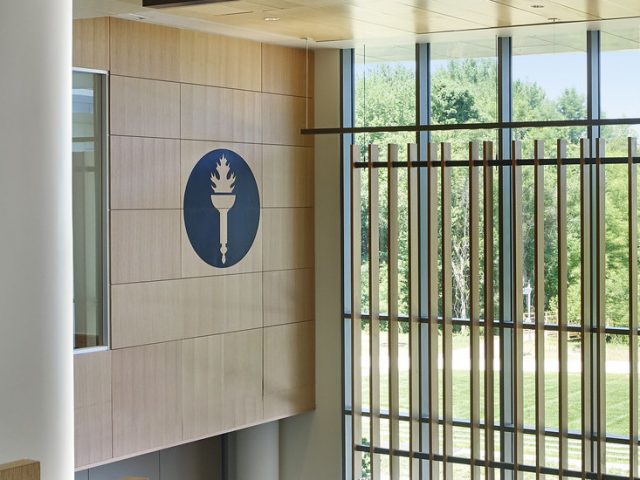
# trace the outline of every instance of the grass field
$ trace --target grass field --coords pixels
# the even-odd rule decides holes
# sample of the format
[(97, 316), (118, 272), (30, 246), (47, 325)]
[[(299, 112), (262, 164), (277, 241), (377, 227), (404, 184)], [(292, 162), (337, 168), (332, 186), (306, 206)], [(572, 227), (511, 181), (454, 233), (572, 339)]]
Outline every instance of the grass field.
[[(607, 433), (612, 435), (629, 436), (629, 381), (628, 364), (629, 346), (621, 343), (607, 344), (606, 401), (606, 415)], [(559, 423), (559, 375), (552, 361), (557, 358), (557, 337), (549, 334), (545, 339), (545, 356), (549, 362), (545, 376), (545, 427), (557, 430)], [(453, 418), (467, 421), (470, 417), (470, 374), (467, 362), (453, 361)], [(527, 427), (535, 428), (535, 374), (533, 348), (525, 339), (525, 365), (529, 365), (529, 371), (523, 372), (524, 408), (524, 422)], [(570, 369), (568, 376), (568, 406), (569, 428), (579, 433), (581, 429), (582, 400), (581, 395), (581, 373)], [(406, 347), (406, 336), (400, 336), (399, 391), (401, 413), (407, 413), (409, 404), (408, 363), (408, 353)], [(609, 443), (607, 450), (607, 471), (613, 474), (628, 475), (628, 446)], [(455, 427), (454, 432), (454, 455), (464, 457), (470, 456), (470, 429)], [(469, 337), (465, 335), (453, 335), (453, 359), (469, 358)], [(558, 439), (549, 437), (545, 441), (546, 463), (550, 468), (558, 465)], [(368, 359), (365, 354), (362, 365), (362, 391), (363, 407), (368, 410), (369, 386), (369, 376)], [(380, 376), (380, 397), (382, 410), (388, 410), (388, 372), (384, 364)], [(535, 436), (524, 435), (525, 462), (535, 466)], [(569, 446), (571, 459), (570, 468), (579, 468), (581, 456), (580, 441), (570, 441)], [(494, 403), (496, 422), (500, 421), (499, 364), (494, 369), (495, 376)], [(573, 361), (574, 370), (580, 359), (580, 342), (571, 342), (569, 350), (569, 362)], [(389, 422), (383, 419), (381, 423), (381, 447), (387, 447), (389, 440)], [(401, 422), (401, 448), (408, 449), (408, 422)], [(460, 467), (454, 478), (463, 480), (468, 477), (469, 467)], [(369, 439), (368, 419), (363, 419), (363, 438)], [(384, 358), (388, 353), (383, 339), (380, 346), (380, 355)], [(484, 406), (484, 388), (481, 388), (479, 399), (482, 413)], [(367, 351), (368, 337), (365, 332), (363, 336), (363, 352)], [(388, 467), (388, 463), (385, 459), (382, 463), (383, 476)], [(500, 450), (499, 435), (496, 435), (496, 451)], [(440, 393), (442, 392), (442, 371), (440, 367)], [(484, 371), (481, 371), (481, 387), (484, 381)], [(440, 413), (442, 417), (442, 397), (440, 398)], [(484, 422), (484, 413), (480, 418)], [(484, 445), (483, 434), (481, 440)]]

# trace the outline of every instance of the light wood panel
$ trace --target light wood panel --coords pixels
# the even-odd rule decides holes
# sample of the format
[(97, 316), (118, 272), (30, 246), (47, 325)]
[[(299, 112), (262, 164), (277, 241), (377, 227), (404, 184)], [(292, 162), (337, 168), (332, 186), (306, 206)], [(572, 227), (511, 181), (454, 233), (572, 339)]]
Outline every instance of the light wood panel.
[(271, 419), (291, 415), (313, 409), (315, 405), (315, 337), (314, 322), (304, 322), (288, 325), (264, 328), (264, 411), (265, 419)]
[(176, 83), (110, 75), (110, 135), (122, 135), (169, 138), (178, 138), (180, 134), (180, 86)]
[(263, 150), (263, 182), (264, 186), (263, 207), (309, 207), (313, 205), (314, 190), (313, 183), (313, 150), (305, 147), (293, 147), (270, 145), (264, 145)]
[(311, 127), (313, 115), (312, 104), (308, 99), (282, 95), (262, 94), (262, 116), (263, 128), (262, 143), (269, 144), (299, 146), (311, 146), (313, 142), (312, 136), (304, 136), (299, 133), (302, 128)]
[(298, 269), (263, 273), (263, 304), (264, 326), (271, 326), (313, 320), (315, 307), (314, 300), (314, 269)]
[(39, 462), (28, 460), (21, 460), (18, 461), (0, 465), (0, 480), (40, 480), (40, 466)]
[(223, 426), (224, 430), (235, 429), (263, 420), (263, 375), (262, 371), (263, 341), (263, 329), (225, 334), (223, 338), (224, 360), (223, 371), (224, 393), (222, 405), (223, 415)]
[(314, 77), (313, 64), (313, 51), (268, 44), (262, 44), (262, 91), (272, 93), (305, 97), (313, 97), (313, 85), (312, 81)]
[(74, 356), (74, 402), (75, 424), (75, 466), (80, 467), (104, 461), (112, 457), (112, 413), (111, 390), (111, 351), (94, 353), (78, 354)]
[(182, 139), (256, 143), (260, 143), (262, 135), (262, 120), (260, 94), (253, 92), (195, 85), (181, 84), (181, 125)]
[(261, 43), (230, 37), (209, 34), (188, 30), (180, 30), (180, 39), (179, 61), (180, 67), (180, 81), (187, 83), (260, 91), (261, 83)]
[(115, 457), (157, 448), (182, 441), (181, 397), (180, 393), (181, 359), (181, 342), (169, 342), (165, 343), (112, 351), (113, 397), (113, 452)]
[(167, 279), (180, 278), (180, 232), (181, 218), (179, 210), (117, 210), (111, 212), (111, 278), (112, 284), (116, 284)]
[(230, 429), (235, 429), (261, 421), (263, 417), (262, 382), (262, 367), (263, 345), (262, 328), (220, 335), (209, 336), (184, 341), (182, 349), (182, 399), (184, 411), (184, 438), (195, 438), (217, 434)]
[(242, 157), (249, 166), (257, 183), (261, 204), (263, 203), (263, 147), (259, 144), (255, 144), (223, 142), (195, 141), (181, 140), (181, 170), (180, 205), (182, 206), (183, 200), (183, 196), (190, 174), (197, 163), (203, 156), (211, 151), (218, 149), (227, 149), (232, 150)]
[(112, 348), (121, 348), (125, 347), (248, 329), (262, 327), (262, 274), (229, 275), (222, 277), (212, 277), (112, 286)]
[(110, 201), (112, 209), (180, 209), (180, 142), (176, 140), (112, 136), (111, 141), (110, 170)]
[(182, 393), (183, 415), (183, 433), (185, 438), (193, 438), (202, 437), (222, 430), (223, 420), (222, 404), (225, 393), (223, 372), (224, 362), (223, 335), (214, 335), (195, 339), (183, 340), (182, 345)]
[(73, 66), (92, 69), (105, 70), (109, 70), (110, 66), (109, 57), (109, 25), (110, 19), (106, 17), (88, 19), (74, 20), (73, 25)]
[(111, 70), (113, 74), (142, 78), (177, 81), (179, 80), (179, 46), (180, 30), (141, 22), (112, 18), (111, 23), (110, 48)]
[[(110, 86), (111, 308), (111, 351), (76, 358), (77, 466), (99, 463), (264, 421), (264, 393), (268, 392), (271, 419), (311, 410), (314, 401), (313, 342), (314, 295), (312, 150), (308, 139), (299, 135), (308, 111), (312, 118), (312, 101), (305, 102), (307, 69), (312, 76), (312, 59), (301, 50), (264, 46), (256, 42), (117, 19), (106, 18), (75, 25), (79, 37), (88, 39), (74, 46), (76, 58), (99, 59), (104, 70), (111, 66)], [(205, 264), (192, 249), (182, 223), (182, 196), (192, 169), (204, 154), (218, 148), (228, 148), (241, 155), (252, 169), (261, 197), (261, 221), (251, 252), (232, 268), (218, 269)], [(270, 326), (268, 368), (264, 350), (264, 324)], [(270, 224), (268, 247), (263, 249), (263, 225)], [(272, 145), (263, 145), (263, 121), (270, 123), (266, 137)], [(269, 255), (269, 271), (263, 272), (263, 255)], [(263, 168), (269, 184), (263, 186)]]
[(285, 209), (262, 209), (264, 230), (263, 245), (264, 250), (263, 255), (264, 271), (281, 270), (312, 267), (314, 262), (313, 227), (313, 208), (289, 208)]

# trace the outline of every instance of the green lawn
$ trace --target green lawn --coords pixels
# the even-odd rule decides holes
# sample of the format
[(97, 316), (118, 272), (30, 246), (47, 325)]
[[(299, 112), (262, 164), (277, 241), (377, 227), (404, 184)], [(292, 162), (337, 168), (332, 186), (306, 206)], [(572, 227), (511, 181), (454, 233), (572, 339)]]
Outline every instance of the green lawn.
[[(617, 435), (629, 435), (629, 375), (624, 373), (611, 373), (606, 374), (607, 433)], [(470, 419), (470, 375), (468, 371), (453, 370), (453, 415), (455, 419)], [(558, 372), (547, 372), (545, 376), (545, 425), (549, 428), (557, 429), (559, 424), (559, 411)], [(569, 428), (579, 433), (581, 426), (580, 414), (582, 407), (580, 373), (568, 373), (568, 406)], [(525, 372), (523, 378), (524, 400), (524, 422), (527, 427), (535, 428), (535, 373)], [(625, 465), (628, 461), (628, 448), (623, 445), (611, 445), (608, 450), (607, 458), (608, 470), (612, 473), (625, 474)], [(454, 449), (462, 456), (468, 455), (470, 440), (468, 428), (455, 428), (454, 433)], [(408, 372), (401, 369), (399, 390), (401, 411), (407, 413), (409, 397)], [(607, 359), (620, 361), (628, 358), (628, 346), (620, 344), (607, 344)], [(550, 438), (547, 441), (547, 462), (549, 466), (557, 465), (558, 440)], [(525, 461), (535, 462), (535, 436), (525, 435)], [(381, 405), (383, 409), (388, 409), (388, 375), (381, 373), (380, 379)], [(494, 399), (496, 423), (500, 418), (499, 372), (495, 371)], [(363, 369), (362, 390), (364, 407), (368, 409), (369, 383), (368, 371)], [(468, 345), (468, 336), (454, 336), (454, 351), (463, 352)], [(580, 462), (579, 441), (572, 441), (569, 446), (575, 461)], [(388, 422), (383, 421), (381, 425), (382, 445), (388, 444)], [(401, 443), (408, 449), (408, 425), (401, 425)], [(484, 374), (481, 371), (481, 416), (484, 420)], [(546, 347), (547, 358), (551, 358), (556, 352), (554, 342), (548, 341)], [(569, 355), (579, 356), (579, 343), (571, 346)], [(368, 422), (363, 421), (363, 436), (368, 438)], [(442, 371), (440, 370), (440, 393), (442, 390)], [(440, 411), (442, 417), (442, 400), (440, 400)], [(386, 351), (382, 349), (381, 356), (386, 355)]]

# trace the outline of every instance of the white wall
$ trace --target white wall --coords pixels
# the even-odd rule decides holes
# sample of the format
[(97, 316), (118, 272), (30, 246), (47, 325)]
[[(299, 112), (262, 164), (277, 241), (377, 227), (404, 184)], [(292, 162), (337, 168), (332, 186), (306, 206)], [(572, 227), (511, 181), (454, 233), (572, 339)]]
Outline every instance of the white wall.
[(264, 424), (230, 433), (227, 437), (227, 476), (224, 480), (280, 480), (279, 457), (279, 422), (271, 422)]
[(42, 462), (42, 478), (46, 480), (68, 480), (73, 477), (72, 294), (71, 191), (71, 56), (72, 0), (3, 0), (0, 4), (0, 178), (0, 463), (27, 457)]
[[(316, 366), (316, 397), (317, 409), (311, 413), (281, 421), (280, 438), (280, 479), (285, 480), (340, 480), (342, 473), (341, 334), (340, 191), (340, 140), (338, 135), (315, 137), (315, 218)], [(339, 50), (316, 50), (315, 55), (315, 127), (335, 127), (340, 123)]]

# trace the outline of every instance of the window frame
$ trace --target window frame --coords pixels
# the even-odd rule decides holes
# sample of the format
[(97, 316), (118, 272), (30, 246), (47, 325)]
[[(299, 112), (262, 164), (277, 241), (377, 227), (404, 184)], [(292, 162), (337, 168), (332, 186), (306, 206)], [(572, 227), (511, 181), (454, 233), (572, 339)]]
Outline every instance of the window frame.
[[(101, 120), (100, 150), (102, 159), (101, 170), (102, 207), (101, 211), (102, 249), (101, 261), (102, 267), (102, 331), (103, 345), (75, 348), (75, 340), (73, 351), (74, 355), (101, 352), (110, 350), (111, 341), (110, 316), (110, 215), (110, 134), (109, 130), (110, 121), (109, 110), (110, 100), (109, 93), (110, 75), (107, 70), (78, 67), (73, 67), (72, 72), (93, 74), (101, 76), (101, 110), (100, 114)], [(75, 318), (74, 320), (74, 337), (75, 335)]]

